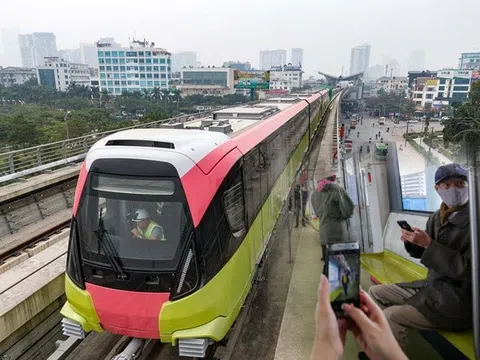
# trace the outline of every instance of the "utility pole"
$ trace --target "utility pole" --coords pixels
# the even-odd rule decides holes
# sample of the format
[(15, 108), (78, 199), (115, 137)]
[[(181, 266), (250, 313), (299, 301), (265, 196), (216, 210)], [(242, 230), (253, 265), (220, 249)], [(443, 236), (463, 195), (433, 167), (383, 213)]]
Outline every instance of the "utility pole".
[(430, 159), (431, 152), (431, 148), (433, 136), (433, 130), (434, 130), (432, 126), (431, 131), (431, 133), (429, 137), (429, 147), (427, 159), (427, 163), (426, 166), (428, 166)]
[(407, 146), (408, 132), (409, 127), (409, 123), (407, 120), (407, 125), (405, 137), (405, 147)]

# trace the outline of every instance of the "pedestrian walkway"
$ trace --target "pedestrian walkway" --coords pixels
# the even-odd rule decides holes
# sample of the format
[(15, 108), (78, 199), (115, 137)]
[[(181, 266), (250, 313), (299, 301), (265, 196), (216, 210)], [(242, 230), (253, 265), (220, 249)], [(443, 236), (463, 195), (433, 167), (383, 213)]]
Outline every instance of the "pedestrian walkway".
[(429, 149), (429, 146), (427, 145), (422, 141), (421, 142), (421, 138), (416, 138), (418, 139), (414, 139), (414, 141), (427, 151), (430, 151), (431, 155), (435, 157), (440, 161), (442, 165), (447, 164), (455, 162), (444, 155), (439, 152), (435, 149), (433, 147)]

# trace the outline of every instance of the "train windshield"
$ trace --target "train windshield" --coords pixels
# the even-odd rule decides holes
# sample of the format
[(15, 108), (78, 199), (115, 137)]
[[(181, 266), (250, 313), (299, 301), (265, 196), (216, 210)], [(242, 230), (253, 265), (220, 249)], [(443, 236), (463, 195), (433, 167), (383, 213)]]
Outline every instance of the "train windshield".
[(84, 260), (114, 266), (117, 262), (123, 269), (159, 270), (174, 271), (178, 265), (185, 242), (193, 228), (182, 187), (178, 178), (160, 178), (120, 176), (90, 173), (77, 216), (77, 226)]

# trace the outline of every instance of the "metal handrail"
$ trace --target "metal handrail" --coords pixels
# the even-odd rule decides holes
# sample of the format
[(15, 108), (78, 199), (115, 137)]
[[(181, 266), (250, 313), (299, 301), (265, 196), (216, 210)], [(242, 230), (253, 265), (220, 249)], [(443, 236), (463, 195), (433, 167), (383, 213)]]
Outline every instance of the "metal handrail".
[(119, 131), (137, 128), (156, 128), (165, 123), (174, 120), (183, 122), (192, 117), (196, 119), (205, 117), (220, 109), (226, 108), (228, 106), (223, 106), (213, 110), (170, 118), (131, 126), (103, 132), (94, 132), (90, 134), (79, 137), (23, 149), (0, 153), (0, 184), (26, 176), (70, 163), (77, 162), (83, 159), (91, 146), (100, 139)]

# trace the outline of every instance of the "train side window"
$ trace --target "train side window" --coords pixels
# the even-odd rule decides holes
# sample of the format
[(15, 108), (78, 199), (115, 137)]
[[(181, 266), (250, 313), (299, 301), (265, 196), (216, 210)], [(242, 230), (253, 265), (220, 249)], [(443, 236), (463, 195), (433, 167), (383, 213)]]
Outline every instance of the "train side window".
[(223, 196), (223, 200), (225, 211), (230, 228), (234, 237), (237, 238), (244, 236), (246, 232), (244, 198), (243, 183), (240, 178), (233, 186), (226, 190)]

